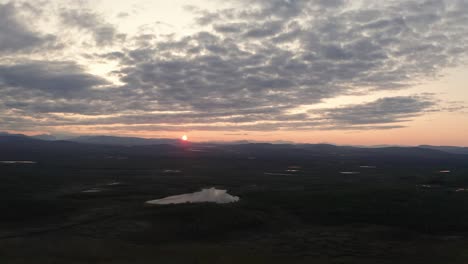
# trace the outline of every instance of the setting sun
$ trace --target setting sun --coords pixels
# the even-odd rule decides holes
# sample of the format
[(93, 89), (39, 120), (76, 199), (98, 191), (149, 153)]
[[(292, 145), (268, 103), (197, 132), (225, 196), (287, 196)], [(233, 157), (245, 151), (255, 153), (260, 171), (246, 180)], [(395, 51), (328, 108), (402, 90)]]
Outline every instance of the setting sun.
[(184, 135), (180, 138), (184, 141), (187, 141), (188, 139), (187, 135)]

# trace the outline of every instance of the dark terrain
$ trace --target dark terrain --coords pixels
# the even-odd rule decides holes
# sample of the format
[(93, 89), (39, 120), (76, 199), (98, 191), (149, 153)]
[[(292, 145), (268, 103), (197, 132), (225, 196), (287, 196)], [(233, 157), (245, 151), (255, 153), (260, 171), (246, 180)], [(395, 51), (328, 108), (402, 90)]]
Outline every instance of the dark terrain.
[[(451, 153), (427, 147), (411, 148), (359, 148), (328, 145), (250, 144), (226, 145), (180, 143), (128, 146), (40, 140), (22, 136), (4, 135), (0, 137), (0, 161), (34, 161), (34, 164), (14, 164), (0, 163), (0, 263), (257, 263), (468, 263), (468, 155)], [(228, 204), (192, 204), (149, 206), (144, 201), (200, 190), (207, 187), (219, 187), (240, 198), (240, 202)], [(94, 193), (82, 192), (91, 189), (102, 190)], [(359, 172), (359, 174), (343, 174), (339, 172)]]

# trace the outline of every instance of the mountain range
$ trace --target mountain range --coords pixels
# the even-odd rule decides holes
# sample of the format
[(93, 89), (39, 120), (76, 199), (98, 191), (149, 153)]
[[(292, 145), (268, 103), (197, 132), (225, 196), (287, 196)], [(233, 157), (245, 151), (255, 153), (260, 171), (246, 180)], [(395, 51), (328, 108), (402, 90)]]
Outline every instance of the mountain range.
[[(23, 137), (32, 139), (36, 139), (48, 141), (66, 141), (79, 143), (103, 145), (116, 146), (135, 146), (156, 145), (165, 144), (178, 145), (181, 141), (178, 139), (162, 138), (149, 138), (129, 137), (98, 135), (91, 135), (65, 138), (47, 134), (42, 134), (30, 136), (22, 134), (13, 134), (6, 132), (0, 132), (0, 137), (4, 136), (15, 137)], [(286, 141), (261, 142), (245, 140), (237, 140), (239, 141), (221, 142), (212, 141), (212, 142), (198, 143), (201, 144), (230, 145), (257, 144), (268, 143), (278, 145), (288, 145), (309, 146), (313, 145), (318, 146), (320, 145), (337, 146), (332, 144), (296, 144), (292, 142)], [(468, 154), (468, 147), (449, 146), (418, 145), (417, 148), (436, 150), (454, 154)], [(340, 146), (344, 149), (349, 148), (375, 149), (394, 148), (409, 148), (414, 146), (384, 145), (366, 146), (358, 145), (360, 146), (349, 145), (345, 146)]]

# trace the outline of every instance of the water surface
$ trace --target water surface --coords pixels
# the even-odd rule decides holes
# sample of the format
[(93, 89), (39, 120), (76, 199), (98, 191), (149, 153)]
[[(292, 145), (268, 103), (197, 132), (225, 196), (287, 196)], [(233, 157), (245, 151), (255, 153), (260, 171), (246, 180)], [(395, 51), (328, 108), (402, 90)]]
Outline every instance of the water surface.
[(239, 201), (239, 197), (228, 194), (226, 190), (224, 190), (213, 188), (205, 189), (198, 192), (191, 193), (171, 196), (165, 198), (154, 200), (147, 201), (146, 204), (171, 204), (192, 203), (210, 202), (219, 203), (230, 203)]
[(82, 193), (97, 193), (102, 192), (102, 189), (94, 188), (95, 189), (90, 189), (82, 191)]
[(278, 176), (293, 176), (293, 174), (280, 173), (270, 172), (266, 172), (263, 174), (267, 175)]
[(349, 175), (360, 174), (360, 172), (352, 171), (344, 171), (342, 172), (339, 173), (341, 174)]
[(165, 173), (181, 173), (181, 170), (175, 169), (166, 169), (162, 171)]

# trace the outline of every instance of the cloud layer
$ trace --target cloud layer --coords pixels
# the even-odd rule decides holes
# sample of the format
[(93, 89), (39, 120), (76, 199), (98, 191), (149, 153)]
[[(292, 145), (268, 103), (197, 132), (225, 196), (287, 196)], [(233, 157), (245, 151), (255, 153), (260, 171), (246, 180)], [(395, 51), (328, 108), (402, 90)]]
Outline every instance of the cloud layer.
[(31, 51), (36, 50), (55, 41), (55, 36), (50, 34), (41, 34), (35, 31), (22, 21), (21, 10), (26, 9), (33, 10), (33, 12), (38, 12), (34, 7), (24, 3), (18, 6), (12, 3), (0, 4), (0, 55), (6, 53), (12, 53), (20, 51)]
[[(436, 78), (443, 70), (459, 65), (465, 65), (468, 46), (468, 3), (462, 0), (444, 1), (419, 0), (375, 2), (371, 1), (340, 1), (263, 0), (251, 1), (231, 1), (229, 7), (215, 12), (191, 6), (197, 28), (194, 33), (183, 35), (172, 34), (124, 33), (91, 8), (75, 8), (60, 6), (53, 13), (51, 5), (33, 6), (18, 1), (0, 5), (0, 122), (4, 130), (44, 130), (69, 126), (91, 126), (132, 130), (256, 130), (389, 129), (403, 127), (415, 117), (430, 111), (441, 110), (443, 102), (427, 95), (392, 96), (370, 100), (362, 104), (345, 105), (332, 108), (318, 108), (314, 106), (327, 100), (347, 95), (370, 95), (384, 91), (401, 91), (430, 78)], [(31, 16), (39, 20), (55, 20), (59, 25), (57, 32), (38, 31), (34, 26)], [(101, 76), (89, 69), (88, 64), (113, 64), (116, 69), (111, 76)], [(34, 60), (25, 56), (33, 53)]]

